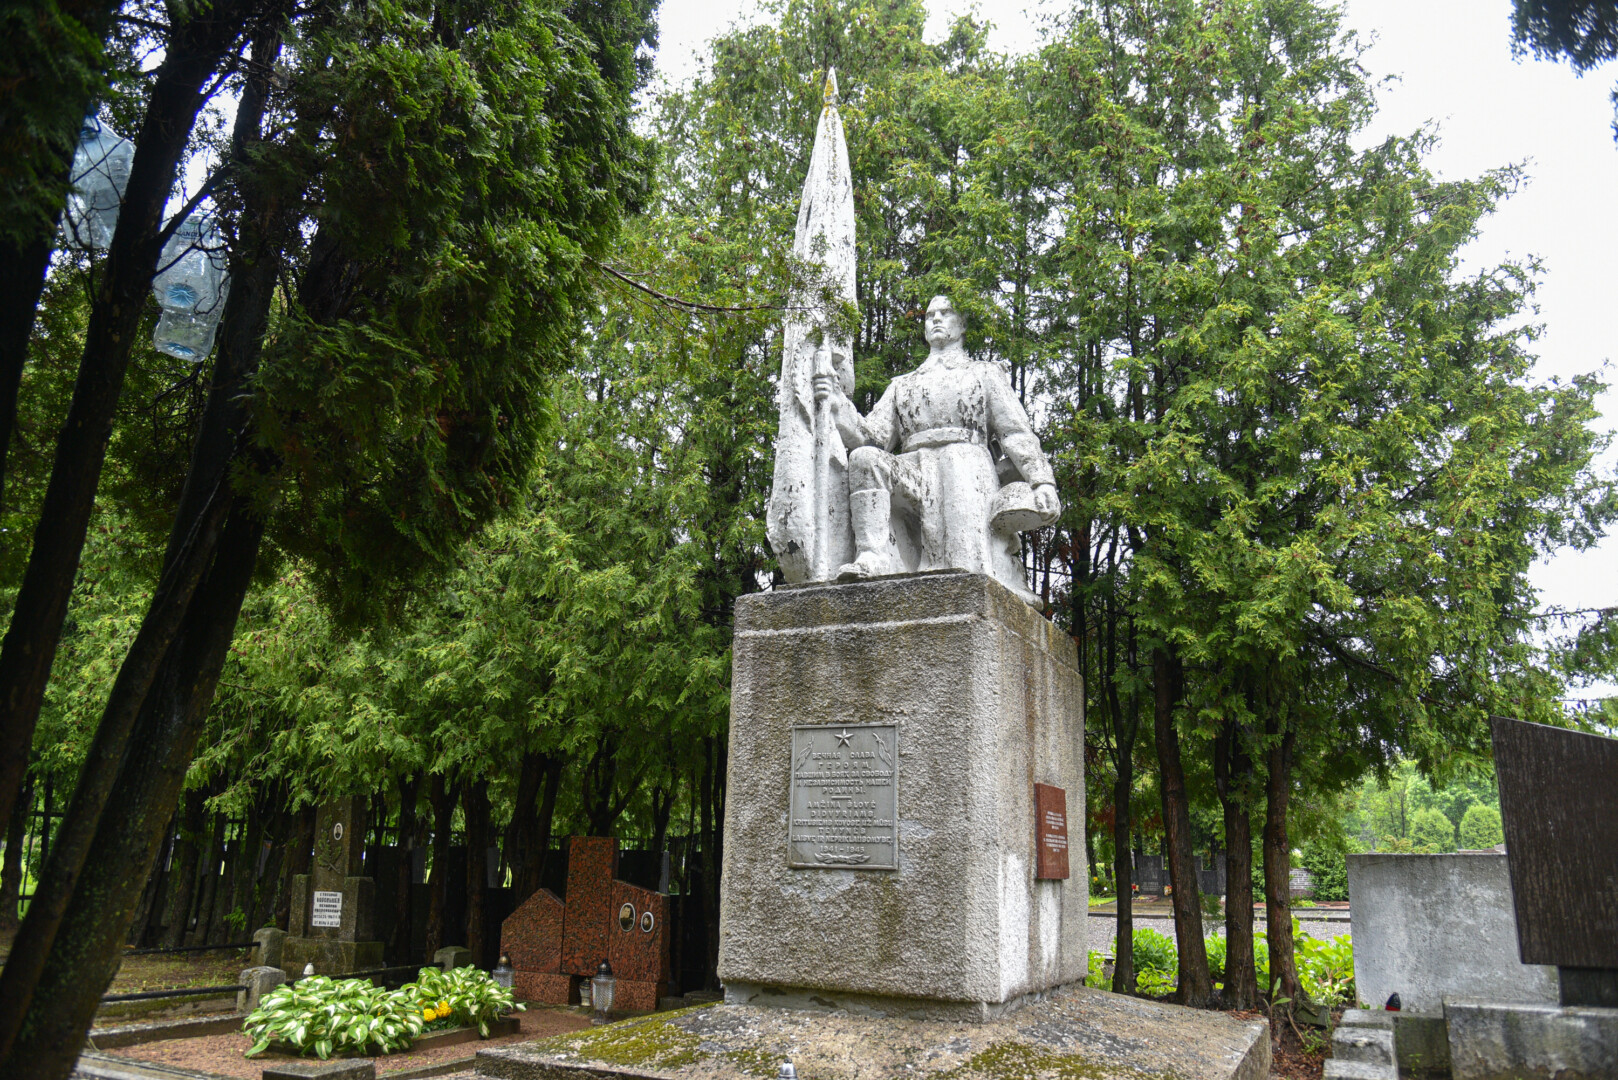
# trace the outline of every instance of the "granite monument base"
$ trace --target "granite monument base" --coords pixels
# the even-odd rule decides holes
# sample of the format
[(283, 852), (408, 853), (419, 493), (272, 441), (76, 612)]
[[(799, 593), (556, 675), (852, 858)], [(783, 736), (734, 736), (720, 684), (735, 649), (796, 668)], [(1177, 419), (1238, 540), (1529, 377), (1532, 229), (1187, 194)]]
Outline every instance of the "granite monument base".
[(1085, 975), (1088, 890), (1081, 855), (1070, 878), (1066, 855), (1084, 850), (1083, 698), (1074, 642), (1002, 585), (981, 574), (944, 572), (795, 587), (741, 597), (736, 608), (718, 971), (731, 1003), (775, 1001), (912, 1017), (986, 1019)]
[(1618, 1077), (1618, 1009), (1535, 1004), (1446, 1001), (1444, 1007), (1453, 1080), (1591, 1080)]
[(356, 942), (324, 938), (307, 938), (289, 937), (284, 940), (281, 967), (291, 981), (302, 977), (306, 965), (313, 963), (316, 974), (331, 976), (347, 975), (384, 966), (384, 944), (379, 941)]
[(565, 1078), (658, 1078), (662, 1080), (736, 1080), (775, 1076), (789, 1059), (798, 1076), (832, 1080), (924, 1080), (1020, 1080), (1027, 1077), (1083, 1077), (1092, 1080), (1263, 1080), (1269, 1073), (1271, 1046), (1265, 1022), (1237, 1020), (1224, 1013), (1190, 1009), (1076, 986), (1048, 996), (1008, 1016), (977, 1024), (874, 1018), (845, 1013), (724, 1004), (651, 1015), (533, 1042), (483, 1049), (477, 1055), (477, 1075), (512, 1080), (561, 1080)]

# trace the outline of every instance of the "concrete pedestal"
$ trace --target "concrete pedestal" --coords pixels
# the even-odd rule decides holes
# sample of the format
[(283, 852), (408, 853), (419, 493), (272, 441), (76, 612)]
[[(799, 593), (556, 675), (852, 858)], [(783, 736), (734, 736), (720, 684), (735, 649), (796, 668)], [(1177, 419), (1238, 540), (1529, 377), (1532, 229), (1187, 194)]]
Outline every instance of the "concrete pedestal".
[(1467, 1001), (1446, 1001), (1444, 1007), (1453, 1080), (1607, 1080), (1618, 1075), (1618, 1009)]
[[(946, 571), (843, 584), (790, 587), (737, 600), (718, 972), (730, 1001), (945, 1019), (985, 1019), (1085, 975), (1088, 890), (1084, 861), (1083, 697), (1073, 641), (1002, 586), (982, 575)], [(1065, 872), (1067, 851), (1073, 852), (1071, 877), (1036, 878)], [(1046, 788), (1036, 818), (1036, 783)]]

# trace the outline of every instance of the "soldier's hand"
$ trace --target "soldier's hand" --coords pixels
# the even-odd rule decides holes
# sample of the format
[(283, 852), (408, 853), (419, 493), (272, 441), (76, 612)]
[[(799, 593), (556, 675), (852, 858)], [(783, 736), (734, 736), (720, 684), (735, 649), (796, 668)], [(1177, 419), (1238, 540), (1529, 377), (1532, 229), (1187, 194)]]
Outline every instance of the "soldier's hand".
[(1042, 484), (1034, 488), (1033, 494), (1035, 511), (1041, 515), (1048, 523), (1055, 520), (1060, 513), (1061, 505), (1054, 484)]
[(816, 402), (824, 401), (833, 396), (840, 389), (838, 385), (838, 376), (834, 373), (827, 373), (816, 374), (813, 378), (813, 395)]

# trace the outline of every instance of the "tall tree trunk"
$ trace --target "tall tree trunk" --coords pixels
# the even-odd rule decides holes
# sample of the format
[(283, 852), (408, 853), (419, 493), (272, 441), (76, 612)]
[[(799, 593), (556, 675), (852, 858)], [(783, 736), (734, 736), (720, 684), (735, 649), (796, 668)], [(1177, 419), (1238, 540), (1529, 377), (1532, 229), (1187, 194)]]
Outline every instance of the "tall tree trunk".
[(186, 943), (189, 947), (206, 944), (213, 918), (217, 891), (220, 883), (220, 865), (223, 857), (225, 821), (223, 814), (215, 814), (213, 818), (206, 845), (202, 848), (203, 856), (201, 863), (200, 896), (197, 903), (195, 925), (187, 936)]
[(490, 810), (487, 779), (477, 779), (466, 783), (462, 802), (466, 833), (467, 863), (466, 894), (467, 915), (466, 936), (474, 967), (493, 967), (484, 954), (483, 911), (485, 902)]
[(391, 962), (403, 964), (411, 962), (409, 954), (412, 941), (413, 916), (412, 905), (412, 853), (418, 842), (418, 818), (416, 807), (419, 783), (415, 777), (398, 777), (397, 784), (399, 793), (398, 846), (399, 857), (393, 885), (395, 892), (395, 922), (386, 947)]
[(193, 790), (186, 793), (177, 836), (177, 858), (171, 861), (170, 877), (173, 884), (170, 891), (168, 923), (162, 942), (163, 947), (174, 948), (182, 945), (188, 925), (199, 861), (199, 852), (203, 843), (203, 797), (200, 791)]
[[(1290, 887), (1290, 852), (1287, 823), (1291, 780), (1290, 773), (1296, 736), (1290, 729), (1273, 740), (1268, 752), (1267, 800), (1263, 836), (1264, 869), (1269, 967), (1272, 986), (1277, 986), (1279, 995), (1293, 999), (1292, 1012), (1306, 1001), (1297, 974), (1291, 922)], [(1266, 724), (1267, 735), (1276, 736), (1274, 714)]]
[(1115, 956), (1112, 988), (1115, 993), (1134, 994), (1136, 987), (1136, 974), (1133, 961), (1132, 854), (1130, 843), (1131, 823), (1130, 799), (1133, 785), (1132, 746), (1120, 746), (1113, 795), (1115, 803), (1114, 842), (1114, 871), (1116, 894)]
[(707, 947), (705, 962), (705, 988), (712, 990), (718, 989), (717, 962), (719, 943), (719, 880), (722, 863), (722, 855), (725, 778), (727, 763), (727, 747), (722, 739), (712, 736), (705, 739), (704, 772), (701, 799), (702, 848), (701, 852), (702, 890)]
[[(163, 62), (157, 69), (138, 138), (119, 217), (92, 306), (76, 384), (61, 431), (28, 562), (0, 651), (0, 826), (8, 819), (34, 732), (72, 590), (117, 405), (146, 297), (161, 252), (160, 221), (204, 96), (203, 87), (236, 44), (245, 21), (261, 0), (216, 0), (170, 30)], [(178, 620), (170, 621), (165, 618), (142, 627), (136, 646), (159, 660)], [(134, 697), (138, 703), (150, 681), (138, 679)], [(128, 729), (112, 733), (107, 743), (120, 742)]]
[(549, 756), (536, 751), (527, 751), (522, 756), (514, 798), (512, 815), (504, 836), (503, 861), (509, 866), (515, 900), (520, 905), (537, 887), (537, 881), (530, 885), (538, 855), (535, 847), (536, 819), (536, 803)]
[(16, 931), (20, 924), (18, 913), (23, 867), (24, 846), (27, 840), (27, 826), (33, 794), (32, 776), (25, 773), (23, 786), (16, 804), (17, 808), (5, 831), (5, 848), (3, 865), (0, 869), (0, 934), (8, 935)]
[(317, 812), (313, 806), (305, 806), (294, 814), (291, 827), (287, 853), (283, 863), (283, 881), (278, 893), (273, 924), (284, 930), (290, 929), (291, 923), (290, 907), (293, 881), (297, 876), (310, 874)]
[(532, 872), (530, 894), (538, 889), (543, 879), (550, 853), (555, 810), (563, 776), (565, 758), (560, 754), (548, 756), (537, 818), (534, 843), (536, 855)]
[(442, 773), (434, 773), (429, 781), (429, 800), (433, 815), (432, 864), (429, 882), (429, 899), (426, 930), (425, 961), (430, 962), (434, 954), (445, 945), (445, 925), (450, 835), (454, 802)]
[[(126, 759), (41, 972), (32, 987), (9, 987), (0, 982), (0, 1000), (22, 1002), (20, 1025), (0, 1010), (0, 1022), (6, 1025), (4, 1044), (0, 1044), (0, 1074), (11, 1080), (64, 1080), (71, 1073), (103, 994), (117, 970), (124, 938), (141, 885), (150, 871), (163, 828), (175, 806), (222, 669), (263, 537), (263, 521), (239, 498), (218, 545), (215, 563), (197, 593), (132, 733)], [(13, 978), (9, 962), (3, 980)]]
[(165, 826), (156, 861), (148, 878), (131, 925), (129, 937), (126, 943), (132, 947), (142, 947), (150, 933), (153, 911), (161, 907), (160, 884), (164, 852), (171, 844), (174, 831), (177, 826), (178, 812), (176, 808), (176, 813), (172, 815), (169, 824)]
[(1214, 772), (1223, 815), (1226, 867), (1226, 955), (1221, 1004), (1229, 1010), (1255, 1009), (1259, 1002), (1254, 951), (1254, 921), (1251, 876), (1251, 834), (1247, 798), (1252, 765), (1242, 744), (1242, 734), (1239, 726), (1228, 720), (1222, 724), (1213, 746)]
[(1153, 650), (1154, 694), (1154, 731), (1160, 774), (1167, 861), (1169, 866), (1179, 969), (1176, 999), (1183, 1004), (1203, 1008), (1213, 997), (1202, 925), (1199, 887), (1196, 879), (1188, 797), (1174, 712), (1180, 696), (1179, 660), (1162, 647)]

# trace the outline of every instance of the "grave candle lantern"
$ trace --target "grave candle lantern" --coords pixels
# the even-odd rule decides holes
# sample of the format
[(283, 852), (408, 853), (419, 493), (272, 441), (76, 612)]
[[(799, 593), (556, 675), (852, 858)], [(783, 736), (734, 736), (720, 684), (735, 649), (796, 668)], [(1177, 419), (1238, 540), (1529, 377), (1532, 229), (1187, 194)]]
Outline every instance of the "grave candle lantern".
[(600, 965), (596, 975), (591, 978), (593, 1005), (599, 1017), (598, 1022), (604, 1022), (612, 1009), (616, 981), (608, 962), (604, 959)]

